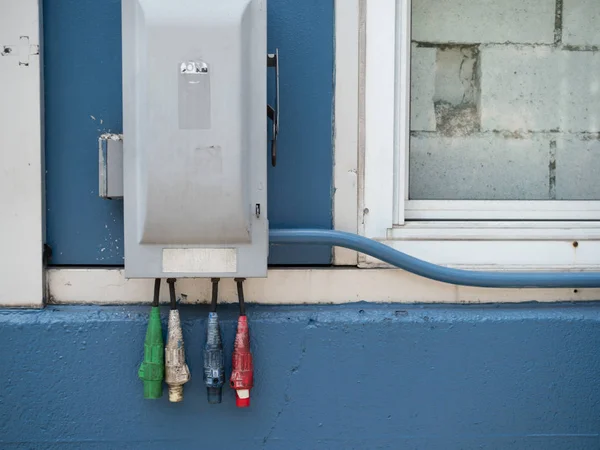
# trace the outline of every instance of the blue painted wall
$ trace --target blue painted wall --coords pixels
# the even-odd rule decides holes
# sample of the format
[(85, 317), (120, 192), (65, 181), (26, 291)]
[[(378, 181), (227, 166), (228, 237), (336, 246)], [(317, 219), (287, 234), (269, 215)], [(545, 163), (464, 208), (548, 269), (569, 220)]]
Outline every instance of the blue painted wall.
[[(166, 396), (158, 401), (144, 401), (137, 373), (149, 307), (49, 307), (41, 311), (0, 311), (0, 449), (162, 449), (166, 448), (321, 449), (512, 449), (571, 450), (600, 448), (600, 304), (587, 305), (452, 307), (363, 305), (304, 307), (249, 307), (256, 374), (251, 410), (236, 410), (232, 391), (227, 389), (223, 405), (208, 406), (200, 374), (206, 307), (188, 307), (181, 309), (192, 381), (186, 387), (184, 404), (170, 405)], [(48, 244), (52, 245), (54, 265), (122, 265), (122, 202), (97, 198), (97, 137), (104, 132), (121, 132), (121, 83), (120, 0), (44, 0), (44, 30)], [(279, 167), (269, 172), (269, 206), (272, 227), (331, 227), (331, 133), (333, 74), (333, 0), (269, 0), (269, 49), (281, 48), (282, 114)], [(276, 248), (272, 251), (271, 264), (329, 264), (330, 248)], [(236, 317), (235, 308), (222, 309), (226, 348), (230, 357)]]
[[(53, 250), (52, 265), (123, 265), (123, 206), (121, 201), (106, 201), (98, 197), (98, 167), (97, 138), (103, 132), (122, 132), (122, 121), (120, 0), (43, 0), (46, 149), (47, 241)], [(331, 228), (333, 55), (333, 0), (269, 0), (268, 21), (268, 51), (280, 48), (281, 78), (281, 122), (278, 167), (269, 171), (269, 215), (271, 226), (280, 228), (303, 227)], [(270, 262), (274, 264), (329, 264), (331, 257), (330, 247), (286, 247), (272, 247)]]
[[(223, 405), (208, 406), (200, 371), (206, 312), (204, 306), (181, 309), (192, 381), (186, 386), (184, 404), (169, 404), (166, 395), (158, 401), (144, 401), (136, 370), (141, 359), (148, 307), (50, 307), (40, 311), (0, 311), (0, 380), (0, 448), (51, 449), (298, 449), (514, 449), (571, 450), (600, 448), (600, 305), (455, 307), (450, 308), (358, 305), (303, 307), (250, 307), (251, 334), (256, 366), (256, 382), (250, 410), (236, 410), (231, 390), (227, 388)], [(222, 310), (226, 349), (229, 357), (234, 333), (235, 309)]]

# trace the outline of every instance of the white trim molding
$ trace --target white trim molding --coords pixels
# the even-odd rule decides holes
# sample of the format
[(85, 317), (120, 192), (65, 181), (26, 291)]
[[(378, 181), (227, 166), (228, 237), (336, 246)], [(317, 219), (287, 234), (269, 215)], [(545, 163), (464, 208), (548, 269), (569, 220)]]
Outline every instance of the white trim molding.
[(498, 200), (494, 201), (484, 200), (407, 200), (405, 213), (406, 219), (415, 220), (530, 220), (558, 220), (581, 221), (600, 220), (600, 201), (558, 201), (548, 200), (536, 201), (514, 200)]
[[(422, 278), (401, 270), (341, 268), (320, 269), (270, 269), (268, 278), (248, 279), (245, 284), (246, 301), (264, 304), (337, 304), (367, 301), (381, 303), (471, 303), (585, 301), (600, 299), (600, 289), (498, 289), (457, 286)], [(150, 304), (152, 297), (153, 279), (125, 279), (122, 269), (55, 268), (48, 270), (49, 302), (55, 304)], [(182, 303), (192, 304), (209, 303), (211, 286), (210, 279), (182, 279), (177, 281), (177, 289), (181, 296)], [(222, 280), (219, 292), (219, 303), (237, 303), (236, 285), (232, 280)], [(168, 291), (164, 286), (161, 290), (161, 302), (168, 303)]]
[(0, 222), (0, 246), (3, 256), (0, 265), (0, 304), (7, 307), (43, 307), (44, 297), (43, 243), (44, 239), (43, 192), (43, 183), (42, 86), (40, 51), (41, 28), (39, 0), (19, 0), (5, 4), (0, 19), (0, 84), (3, 88), (0, 106), (0, 121), (2, 131), (0, 135), (0, 204), (2, 208), (2, 218)]
[[(587, 270), (600, 271), (600, 222), (524, 222), (520, 221), (498, 222), (452, 221), (448, 222), (435, 221), (431, 222), (408, 222), (403, 226), (399, 226), (388, 230), (387, 237), (379, 240), (394, 248), (415, 257), (440, 265), (476, 270), (574, 271)], [(387, 267), (387, 265), (372, 257), (365, 257), (360, 267)]]
[(366, 27), (364, 88), (364, 110), (365, 118), (364, 141), (364, 158), (360, 174), (363, 178), (359, 217), (362, 233), (368, 237), (384, 237), (387, 229), (393, 225), (394, 179), (396, 155), (394, 146), (395, 140), (396, 120), (395, 109), (398, 104), (396, 97), (396, 29), (397, 25), (396, 10), (396, 0), (367, 0), (365, 4)]
[[(335, 0), (335, 86), (334, 135), (334, 176), (333, 219), (335, 230), (357, 233), (358, 195), (358, 117), (359, 95), (359, 34), (360, 0)], [(346, 249), (334, 248), (334, 265), (347, 265), (356, 266), (358, 261), (357, 253)]]
[(398, 226), (388, 230), (387, 238), (394, 240), (485, 240), (492, 241), (517, 240), (568, 241), (572, 244), (584, 240), (600, 240), (600, 222), (590, 221), (583, 222), (567, 221), (420, 221), (416, 222), (408, 222), (403, 226)]
[[(358, 217), (361, 234), (371, 238), (382, 238), (394, 224), (403, 224), (408, 185), (407, 180), (403, 175), (408, 169), (407, 160), (410, 130), (410, 55), (411, 23), (411, 0), (370, 0), (365, 2), (366, 27), (365, 50), (365, 75), (361, 81), (364, 86), (364, 154), (360, 172), (359, 212)], [(358, 261), (364, 261), (362, 255)]]
[(411, 11), (411, 0), (397, 0), (396, 17), (395, 64), (395, 76), (396, 82), (393, 95), (395, 104), (394, 111), (395, 116), (394, 139), (393, 147), (394, 159), (393, 173), (394, 193), (392, 209), (393, 213), (393, 224), (398, 225), (404, 224), (405, 218), (405, 201), (408, 197), (409, 179), (402, 174), (408, 174), (409, 162), (410, 129), (411, 75)]

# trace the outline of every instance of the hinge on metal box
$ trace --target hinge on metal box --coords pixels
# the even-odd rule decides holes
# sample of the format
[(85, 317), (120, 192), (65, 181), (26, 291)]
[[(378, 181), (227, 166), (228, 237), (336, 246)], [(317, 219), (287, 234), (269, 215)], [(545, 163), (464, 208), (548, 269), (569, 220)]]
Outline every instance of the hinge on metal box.
[(279, 113), (280, 109), (279, 98), (279, 56), (278, 49), (276, 49), (275, 54), (267, 54), (267, 67), (275, 68), (275, 108), (268, 104), (267, 105), (267, 117), (272, 120), (271, 152), (271, 162), (272, 166), (276, 166), (277, 156), (277, 140), (279, 129)]

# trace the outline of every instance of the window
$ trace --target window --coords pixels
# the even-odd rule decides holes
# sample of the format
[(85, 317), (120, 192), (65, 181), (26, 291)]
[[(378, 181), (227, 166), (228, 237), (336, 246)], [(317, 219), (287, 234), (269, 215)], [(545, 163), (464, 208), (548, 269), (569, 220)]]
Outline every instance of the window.
[[(560, 2), (542, 0), (525, 5), (515, 0), (503, 0), (491, 3), (450, 1), (442, 8), (432, 0), (409, 0), (371, 0), (366, 2), (365, 19), (364, 129), (361, 162), (363, 179), (359, 211), (359, 230), (366, 236), (378, 239), (412, 255), (445, 265), (497, 269), (597, 269), (600, 264), (600, 183), (596, 182), (600, 167), (600, 54), (595, 50), (600, 42), (595, 29), (600, 7), (573, 8), (567, 3), (559, 15)], [(375, 259), (360, 256), (359, 263), (364, 267), (380, 265)]]

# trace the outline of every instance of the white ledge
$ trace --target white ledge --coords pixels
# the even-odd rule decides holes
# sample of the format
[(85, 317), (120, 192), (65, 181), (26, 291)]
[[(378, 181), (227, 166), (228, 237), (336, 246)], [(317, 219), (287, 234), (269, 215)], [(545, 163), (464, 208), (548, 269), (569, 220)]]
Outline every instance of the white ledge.
[[(469, 303), (585, 301), (600, 300), (600, 289), (497, 289), (456, 286), (430, 280), (396, 269), (318, 268), (314, 269), (271, 269), (266, 279), (248, 279), (245, 284), (246, 301), (264, 304), (337, 304), (364, 301), (383, 303)], [(76, 268), (53, 268), (48, 270), (47, 277), (50, 304), (128, 304), (151, 303), (154, 282), (149, 279), (136, 279), (126, 280), (121, 269)], [(182, 279), (177, 282), (177, 292), (182, 295), (182, 304), (209, 303), (211, 286), (209, 279)], [(224, 278), (220, 283), (219, 301), (223, 303), (238, 302), (234, 281)], [(161, 302), (168, 303), (166, 282), (161, 289)]]

